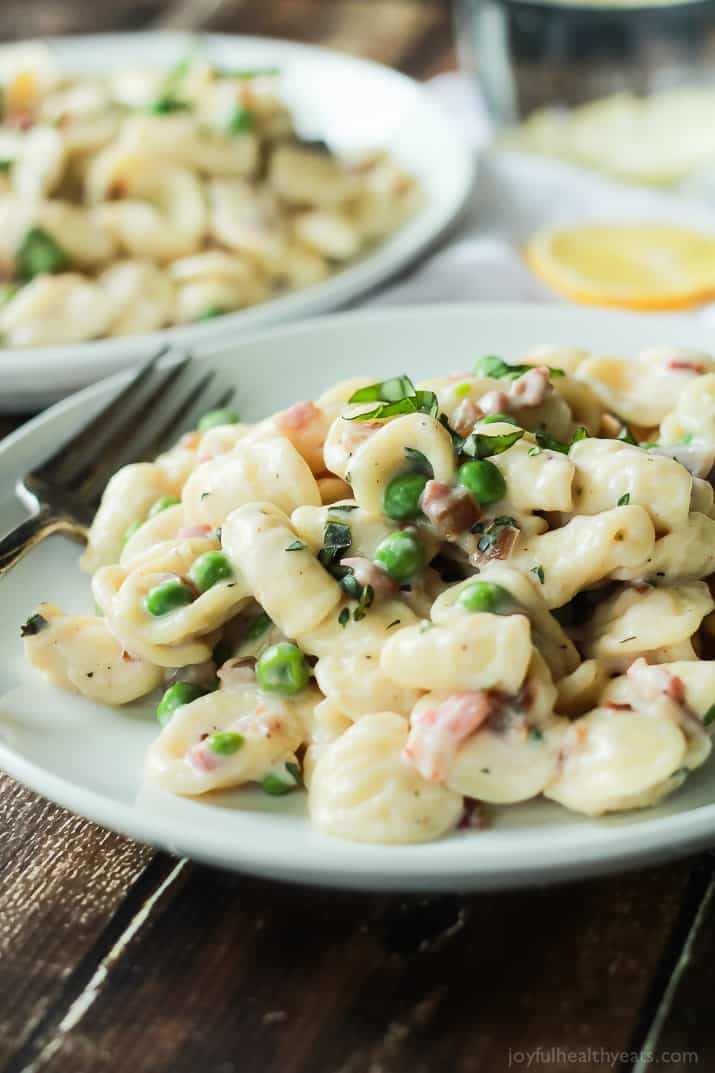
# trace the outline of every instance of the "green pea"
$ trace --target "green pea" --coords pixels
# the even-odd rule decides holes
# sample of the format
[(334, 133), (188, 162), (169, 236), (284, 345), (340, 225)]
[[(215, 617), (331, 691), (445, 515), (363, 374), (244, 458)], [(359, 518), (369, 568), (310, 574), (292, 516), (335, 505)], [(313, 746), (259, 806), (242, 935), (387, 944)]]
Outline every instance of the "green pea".
[(210, 410), (200, 418), (197, 424), (197, 430), (203, 432), (218, 426), (230, 424), (235, 424), (240, 422), (240, 417), (236, 411), (226, 408)]
[(232, 578), (234, 571), (225, 554), (214, 549), (203, 554), (196, 559), (190, 568), (189, 577), (202, 594), (220, 581)]
[(479, 419), (479, 424), (488, 424), (502, 422), (506, 422), (511, 424), (515, 424), (514, 418), (507, 414), (498, 413), (494, 414), (488, 415)]
[(285, 695), (293, 695), (302, 691), (309, 682), (310, 672), (302, 651), (294, 644), (287, 642), (281, 642), (269, 647), (260, 657), (256, 665), (256, 674), (259, 687), (266, 692), (273, 692)]
[(273, 772), (268, 772), (261, 781), (261, 788), (268, 794), (272, 796), (282, 796), (296, 789), (297, 783), (287, 771), (284, 775)]
[(388, 484), (385, 490), (383, 500), (383, 509), (385, 514), (393, 520), (410, 520), (416, 517), (420, 512), (420, 498), (427, 482), (428, 478), (425, 474), (413, 472), (396, 476)]
[(37, 226), (27, 231), (16, 254), (16, 264), (18, 276), (24, 280), (30, 280), (39, 274), (48, 273), (60, 273), (71, 267), (70, 259), (64, 250), (47, 231)]
[(467, 461), (459, 468), (458, 475), (459, 481), (474, 497), (481, 504), (488, 504), (503, 498), (506, 493), (506, 483), (498, 467), (487, 459)]
[(226, 756), (232, 755), (241, 749), (245, 743), (244, 737), (240, 734), (233, 732), (215, 732), (206, 739), (206, 746), (217, 755)]
[(164, 615), (180, 607), (192, 602), (194, 598), (194, 591), (189, 585), (178, 578), (171, 578), (151, 588), (144, 599), (146, 609), (152, 616), (157, 617)]
[(273, 625), (272, 621), (265, 612), (261, 612), (252, 622), (246, 634), (245, 639), (248, 642), (255, 642), (267, 632)]
[(166, 726), (176, 709), (197, 699), (206, 692), (195, 684), (186, 682), (177, 682), (166, 690), (156, 709), (157, 720), (162, 727)]
[(122, 546), (124, 546), (135, 533), (140, 529), (143, 524), (141, 520), (136, 520), (129, 525), (126, 529), (122, 541)]
[(397, 530), (384, 538), (377, 547), (374, 557), (376, 562), (380, 563), (391, 577), (398, 581), (404, 581), (418, 573), (424, 568), (426, 560), (424, 548), (414, 531), (406, 530)]
[(495, 613), (513, 602), (511, 594), (500, 585), (486, 581), (475, 581), (463, 589), (459, 595), (458, 602), (461, 606), (472, 612), (490, 612)]
[(181, 503), (180, 499), (174, 496), (167, 495), (159, 498), (152, 505), (148, 512), (147, 518), (150, 518), (155, 516), (163, 511)]

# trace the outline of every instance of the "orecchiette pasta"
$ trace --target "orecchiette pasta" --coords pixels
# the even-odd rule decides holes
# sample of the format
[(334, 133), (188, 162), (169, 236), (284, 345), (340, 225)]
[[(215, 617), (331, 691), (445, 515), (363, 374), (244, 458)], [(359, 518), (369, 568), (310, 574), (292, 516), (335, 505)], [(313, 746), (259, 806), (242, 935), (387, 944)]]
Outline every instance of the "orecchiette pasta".
[[(22, 627), (28, 659), (55, 685), (110, 704), (124, 704), (164, 686), (155, 711), (161, 729), (148, 754), (145, 773), (169, 792), (193, 796), (252, 783), (277, 796), (305, 787), (311, 821), (324, 835), (375, 843), (421, 842), (471, 825), (477, 801), (498, 807), (542, 796), (587, 816), (654, 805), (707, 760), (715, 717), (715, 592), (714, 441), (709, 422), (710, 357), (673, 350), (642, 355), (632, 370), (619, 359), (593, 359), (582, 352), (540, 347), (515, 366), (492, 355), (478, 360), (475, 370), (413, 383), (405, 374), (375, 384), (358, 377), (249, 425), (227, 410), (211, 412), (154, 462), (127, 466), (107, 484), (83, 557), (100, 617), (67, 615), (43, 603)], [(178, 280), (240, 275), (249, 258), (272, 265), (288, 235), (264, 234), (266, 205), (237, 166), (203, 163), (214, 189), (213, 228), (221, 196), (245, 202), (233, 223), (236, 254), (195, 253), (174, 272)], [(328, 158), (294, 182), (288, 169), (304, 152), (284, 145), (269, 182), (304, 214), (326, 218), (348, 211), (330, 190), (339, 167)], [(123, 296), (126, 316), (144, 316), (131, 294), (156, 281), (151, 263), (125, 261), (93, 285)], [(284, 115), (267, 108), (259, 136), (280, 141)], [(205, 98), (210, 114), (224, 106), (223, 90)], [(150, 126), (137, 121), (133, 135), (139, 148)], [(207, 71), (194, 66), (191, 85), (203, 86)], [(381, 181), (390, 189), (394, 179), (383, 160)], [(651, 442), (658, 421), (667, 443)], [(188, 166), (177, 151), (168, 168)], [(689, 442), (671, 442), (681, 427)]]
[(385, 153), (366, 154), (360, 159), (342, 159), (320, 142), (302, 141), (281, 92), (281, 73), (275, 70), (234, 71), (221, 68), (196, 52), (169, 69), (127, 69), (91, 77), (61, 72), (45, 47), (6, 46), (0, 50), (0, 269), (12, 287), (0, 316), (0, 332), (5, 346), (36, 346), (147, 332), (219, 316), (269, 299), (287, 290), (314, 286), (396, 230), (421, 206), (419, 184)]

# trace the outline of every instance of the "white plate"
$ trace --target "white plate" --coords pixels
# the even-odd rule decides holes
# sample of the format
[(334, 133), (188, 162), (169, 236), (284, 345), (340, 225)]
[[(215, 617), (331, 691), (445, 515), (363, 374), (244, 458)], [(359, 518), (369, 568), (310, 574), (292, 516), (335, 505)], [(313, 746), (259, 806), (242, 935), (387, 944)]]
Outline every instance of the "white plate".
[[(52, 688), (24, 665), (18, 627), (39, 600), (50, 599), (69, 610), (90, 610), (88, 579), (77, 570), (77, 547), (58, 537), (37, 548), (1, 584), (0, 639), (0, 766), (40, 793), (117, 831), (212, 864), (291, 880), (374, 889), (434, 890), (506, 887), (626, 868), (715, 843), (715, 760), (690, 777), (683, 789), (658, 808), (595, 821), (576, 816), (549, 802), (537, 801), (495, 811), (493, 827), (483, 832), (459, 832), (439, 842), (417, 846), (369, 846), (332, 840), (311, 829), (305, 816), (303, 794), (277, 800), (257, 791), (241, 791), (193, 801), (173, 798), (142, 786), (142, 756), (157, 729), (150, 703), (114, 711)], [(701, 328), (686, 317), (646, 317), (575, 309), (506, 306), (443, 306), (429, 309), (346, 314), (271, 331), (205, 360), (239, 385), (239, 408), (247, 419), (257, 418), (300, 397), (309, 397), (339, 378), (366, 373), (382, 376), (407, 371), (416, 376), (469, 367), (480, 353), (496, 353), (515, 358), (530, 344), (548, 342), (581, 345), (614, 353), (632, 353), (643, 346), (672, 342), (709, 346)], [(2, 517), (11, 522), (9, 503), (15, 478), (44, 455), (105, 400), (118, 380), (88, 388), (30, 423), (0, 446), (0, 488), (5, 490)]]
[(152, 352), (164, 339), (201, 352), (244, 331), (337, 308), (382, 282), (409, 263), (444, 230), (462, 206), (474, 180), (474, 155), (430, 93), (418, 83), (381, 65), (325, 49), (276, 40), (234, 36), (144, 33), (55, 39), (49, 42), (63, 68), (91, 74), (141, 64), (169, 67), (195, 48), (222, 67), (278, 66), (281, 70), (281, 90), (295, 115), (300, 132), (308, 137), (323, 137), (340, 153), (383, 147), (420, 181), (425, 192), (424, 207), (389, 239), (376, 246), (359, 261), (318, 284), (214, 320), (153, 333), (57, 347), (0, 350), (2, 377), (0, 411), (35, 410)]

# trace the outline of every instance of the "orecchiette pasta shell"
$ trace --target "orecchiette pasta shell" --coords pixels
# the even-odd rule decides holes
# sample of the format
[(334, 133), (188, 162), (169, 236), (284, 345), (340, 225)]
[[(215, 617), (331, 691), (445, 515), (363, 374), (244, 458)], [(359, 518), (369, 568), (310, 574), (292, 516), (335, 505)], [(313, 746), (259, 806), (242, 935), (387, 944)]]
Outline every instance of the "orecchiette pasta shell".
[(398, 630), (383, 647), (380, 661), (383, 671), (396, 682), (406, 687), (452, 691), (498, 689), (515, 693), (524, 679), (531, 656), (530, 625), (525, 615), (517, 614), (502, 616), (476, 612), (467, 617), (456, 619), (445, 625), (422, 623)]
[(248, 503), (269, 502), (288, 514), (300, 504), (320, 505), (320, 496), (317, 485), (308, 465), (286, 437), (275, 437), (267, 439), (241, 439), (231, 453), (223, 454), (198, 466), (187, 480), (182, 496), (187, 518), (191, 524), (220, 525), (232, 511)]
[(355, 499), (365, 511), (378, 516), (382, 514), (384, 492), (389, 480), (401, 470), (410, 468), (405, 453), (406, 446), (419, 451), (429, 460), (436, 481), (447, 484), (453, 483), (456, 471), (454, 450), (449, 433), (438, 421), (426, 414), (415, 413), (402, 416), (387, 422), (356, 449), (349, 463), (349, 480), (352, 486)]
[(631, 587), (607, 598), (599, 604), (583, 629), (583, 650), (586, 656), (596, 658), (607, 664), (611, 661), (631, 661), (639, 654), (644, 654), (689, 640), (696, 633), (704, 616), (714, 609), (715, 605), (707, 585), (701, 581), (676, 586), (652, 588), (642, 593)]
[(687, 750), (685, 735), (672, 719), (636, 711), (623, 711), (599, 707), (572, 723), (565, 735), (559, 773), (544, 792), (546, 796), (572, 810), (590, 815), (652, 805), (675, 786), (670, 777), (683, 766)]
[(38, 632), (23, 639), (26, 657), (33, 666), (45, 673), (50, 681), (61, 688), (78, 692), (101, 703), (123, 705), (149, 693), (159, 685), (163, 677), (163, 670), (142, 659), (128, 658), (121, 644), (110, 632), (106, 621), (102, 618), (80, 615), (67, 615), (51, 605), (41, 604), (37, 610), (47, 624)]
[(574, 444), (568, 455), (578, 470), (574, 484), (574, 512), (583, 515), (595, 515), (609, 509), (624, 495), (628, 494), (630, 504), (639, 505), (648, 511), (658, 532), (669, 532), (686, 524), (690, 506), (692, 479), (686, 468), (672, 459), (647, 453), (638, 447), (617, 441), (588, 438)]
[(402, 758), (401, 753), (407, 738), (407, 721), (395, 713), (383, 712), (366, 716), (332, 743), (322, 747), (313, 771), (308, 796), (311, 821), (324, 833), (354, 841), (381, 843), (412, 843), (433, 840), (455, 827), (462, 813), (462, 797), (441, 786), (426, 782)]
[(90, 529), (87, 547), (80, 560), (82, 569), (90, 573), (101, 566), (117, 562), (120, 556), (125, 533), (130, 524), (143, 519), (154, 502), (166, 495), (174, 494), (175, 488), (165, 471), (154, 463), (138, 463), (122, 467), (110, 480), (103, 494), (101, 503)]
[[(528, 576), (505, 563), (493, 561), (480, 568), (479, 579), (495, 583), (510, 592), (517, 606), (524, 609), (530, 620), (532, 641), (546, 661), (555, 679), (574, 670), (579, 661), (578, 653), (573, 643), (546, 606), (539, 584), (534, 575)], [(458, 602), (462, 592), (473, 583), (474, 578), (468, 578), (464, 582), (451, 585), (435, 600), (431, 614), (433, 621), (439, 624), (446, 623), (456, 617), (464, 617), (472, 614)]]
[(653, 552), (655, 537), (653, 524), (646, 510), (639, 506), (621, 506), (592, 517), (576, 516), (567, 525), (539, 536), (522, 536), (510, 557), (510, 564), (539, 577), (547, 607), (559, 607), (571, 600), (576, 593), (609, 576), (618, 577), (624, 568), (640, 567)]
[(249, 503), (229, 515), (222, 529), (222, 546), (233, 562), (238, 564), (250, 590), (274, 623), (289, 637), (297, 637), (312, 630), (335, 608), (342, 598), (342, 590), (307, 549), (287, 550), (298, 540), (287, 517), (271, 503)]
[[(238, 786), (260, 780), (269, 769), (281, 762), (295, 760), (294, 753), (301, 743), (303, 735), (301, 724), (290, 703), (272, 696), (261, 694), (255, 685), (246, 685), (241, 689), (211, 693), (177, 709), (147, 753), (146, 768), (148, 776), (170, 792), (182, 795), (199, 795), (215, 789)], [(243, 745), (230, 756), (212, 756), (207, 750), (201, 753), (202, 739), (216, 731), (238, 733), (243, 739)], [(197, 749), (201, 754), (196, 761), (190, 761)]]

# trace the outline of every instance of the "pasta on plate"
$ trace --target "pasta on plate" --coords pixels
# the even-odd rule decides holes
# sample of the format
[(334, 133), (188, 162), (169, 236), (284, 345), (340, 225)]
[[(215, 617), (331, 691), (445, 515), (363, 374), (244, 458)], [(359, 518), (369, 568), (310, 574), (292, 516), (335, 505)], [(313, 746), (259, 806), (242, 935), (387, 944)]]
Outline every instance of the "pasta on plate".
[[(587, 817), (655, 805), (708, 759), (715, 716), (715, 508), (710, 480), (715, 462), (714, 359), (683, 350), (647, 351), (632, 361), (540, 346), (514, 364), (490, 355), (479, 358), (473, 371), (441, 375), (414, 385), (406, 374), (382, 381), (353, 378), (251, 425), (229, 410), (213, 411), (156, 461), (126, 466), (106, 487), (81, 563), (91, 576), (97, 615), (68, 615), (52, 604), (41, 604), (22, 627), (27, 659), (55, 685), (112, 705), (124, 705), (162, 688), (156, 711), (160, 730), (146, 757), (146, 777), (170, 793), (194, 796), (255, 783), (276, 797), (305, 788), (311, 822), (324, 834), (364, 842), (409, 843), (435, 839), (484, 817), (483, 805), (504, 806), (541, 795)], [(668, 395), (651, 390), (651, 377)]]
[(389, 154), (378, 150), (340, 159), (324, 142), (300, 138), (288, 104), (281, 98), (279, 69), (225, 70), (196, 54), (169, 69), (127, 69), (94, 78), (62, 72), (45, 46), (27, 45), (0, 48), (0, 345), (11, 347), (43, 346), (140, 333), (216, 317), (319, 282), (387, 238), (415, 212), (422, 201), (419, 185)]

